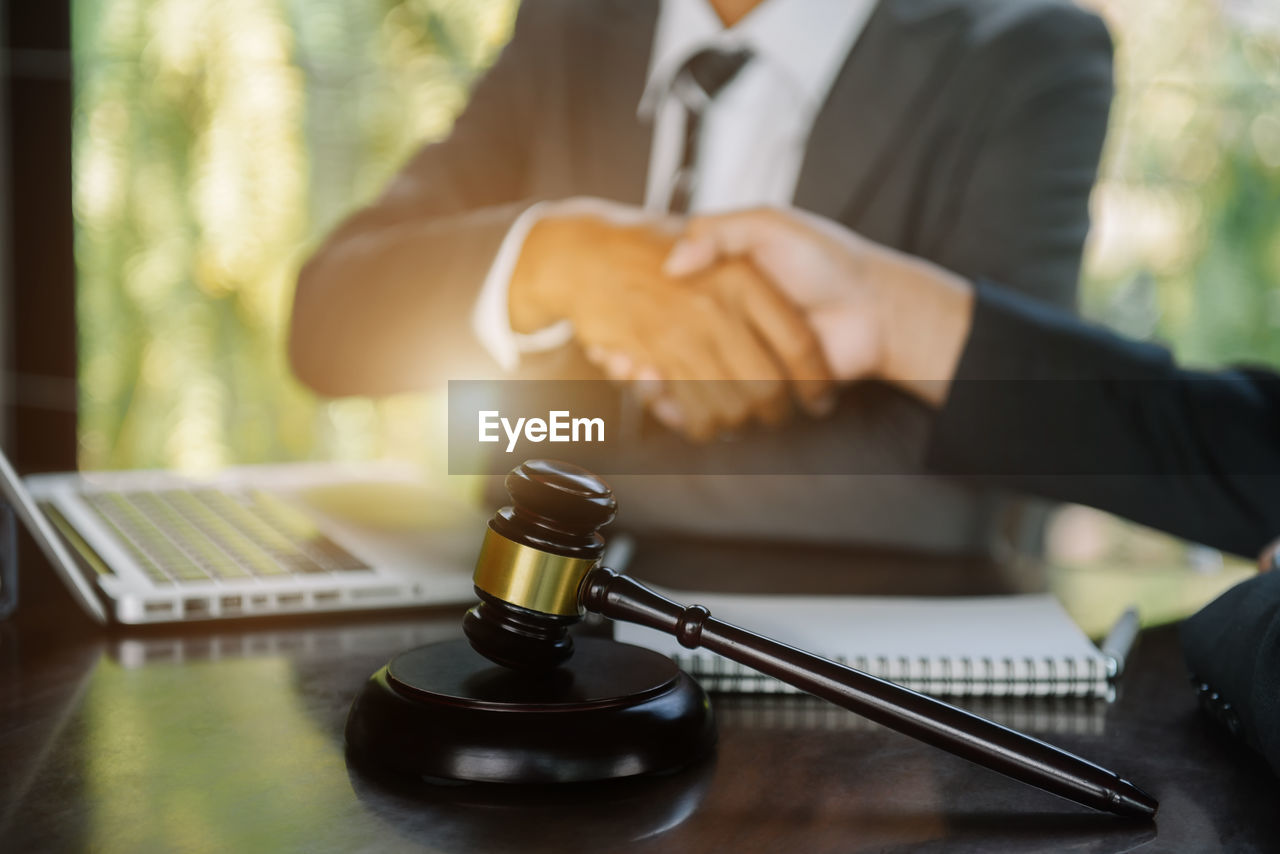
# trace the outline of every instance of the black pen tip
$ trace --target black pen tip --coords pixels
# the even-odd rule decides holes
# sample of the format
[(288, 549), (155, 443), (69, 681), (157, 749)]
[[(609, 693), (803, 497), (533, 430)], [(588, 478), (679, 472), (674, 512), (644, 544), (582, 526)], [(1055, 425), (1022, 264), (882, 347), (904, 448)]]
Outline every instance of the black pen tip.
[(1152, 796), (1125, 780), (1120, 779), (1112, 792), (1112, 811), (1117, 814), (1129, 817), (1142, 818), (1153, 818), (1158, 810), (1158, 801)]

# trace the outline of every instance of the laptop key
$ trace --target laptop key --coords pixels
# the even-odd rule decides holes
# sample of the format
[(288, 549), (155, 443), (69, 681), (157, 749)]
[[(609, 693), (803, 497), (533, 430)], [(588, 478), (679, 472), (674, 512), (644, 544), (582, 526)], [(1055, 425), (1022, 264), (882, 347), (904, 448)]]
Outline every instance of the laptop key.
[(307, 574), (326, 574), (330, 570), (309, 555), (306, 543), (296, 541), (272, 526), (247, 506), (237, 501), (229, 495), (212, 490), (200, 490), (192, 493), (194, 498), (202, 502), (208, 509), (236, 526), (249, 539), (292, 572)]
[(119, 543), (129, 554), (137, 565), (152, 582), (158, 585), (167, 585), (172, 583), (172, 578), (159, 567), (149, 556), (145, 554), (108, 514), (101, 509), (93, 500), (91, 495), (84, 495), (86, 503), (96, 511), (99, 518), (103, 521)]
[(253, 573), (234, 559), (232, 555), (221, 549), (204, 529), (197, 524), (199, 517), (199, 505), (192, 506), (186, 493), (178, 491), (168, 491), (158, 494), (175, 510), (164, 517), (183, 545), (196, 559), (200, 566), (216, 577), (224, 579), (243, 579), (253, 577)]
[[(371, 571), (371, 567), (348, 552), (331, 539), (323, 534), (310, 518), (280, 497), (264, 490), (254, 490), (251, 494), (255, 509), (267, 520), (312, 558), (322, 564), (338, 571)], [(244, 512), (252, 512), (246, 507)]]
[(328, 574), (330, 570), (303, 553), (298, 553), (280, 557), (280, 560), (296, 572), (307, 574)]
[(322, 536), (319, 541), (313, 543), (314, 548), (320, 552), (338, 569), (342, 571), (366, 571), (372, 568), (356, 558), (333, 541)]
[(126, 503), (132, 505), (129, 515), (134, 536), (140, 539), (142, 547), (176, 580), (184, 582), (208, 581), (215, 577), (207, 560), (202, 560), (200, 556), (182, 547), (183, 519), (171, 509), (165, 506), (155, 494), (142, 493), (134, 495), (121, 496)]
[(130, 550), (141, 567), (156, 583), (179, 582), (243, 581), (258, 578), (371, 570), (368, 566), (323, 534), (307, 516), (270, 493), (255, 493), (241, 498), (211, 489), (166, 489), (162, 490), (86, 494), (86, 498)]
[(147, 515), (142, 508), (118, 493), (94, 493), (85, 495), (87, 501), (121, 536), (122, 543), (146, 557), (142, 564), (143, 570), (149, 574), (147, 565), (159, 569), (170, 579), (186, 582), (209, 581), (211, 576), (193, 563), (190, 557), (177, 547)]
[(269, 544), (260, 543), (243, 524), (244, 519), (231, 519), (220, 508), (216, 509), (201, 497), (208, 491), (202, 490), (195, 492), (178, 492), (174, 500), (180, 500), (202, 527), (221, 548), (225, 550), (255, 575), (276, 577), (289, 576), (294, 574), (288, 566), (277, 558)]
[(228, 495), (217, 493), (208, 493), (200, 496), (221, 514), (234, 523), (253, 541), (282, 565), (295, 574), (325, 574), (329, 572), (328, 568), (314, 560), (307, 550), (304, 543), (298, 543), (266, 522), (249, 507)]

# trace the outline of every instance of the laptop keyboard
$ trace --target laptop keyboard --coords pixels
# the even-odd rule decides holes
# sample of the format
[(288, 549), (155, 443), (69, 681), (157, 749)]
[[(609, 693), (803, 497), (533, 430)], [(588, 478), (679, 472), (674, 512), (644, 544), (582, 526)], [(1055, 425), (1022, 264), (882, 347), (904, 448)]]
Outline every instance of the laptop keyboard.
[(236, 582), (301, 575), (318, 575), (365, 571), (371, 568), (320, 532), (307, 516), (269, 492), (229, 493), (211, 489), (171, 489), (150, 491), (84, 493), (82, 497), (116, 535), (140, 567), (158, 585), (223, 581)]

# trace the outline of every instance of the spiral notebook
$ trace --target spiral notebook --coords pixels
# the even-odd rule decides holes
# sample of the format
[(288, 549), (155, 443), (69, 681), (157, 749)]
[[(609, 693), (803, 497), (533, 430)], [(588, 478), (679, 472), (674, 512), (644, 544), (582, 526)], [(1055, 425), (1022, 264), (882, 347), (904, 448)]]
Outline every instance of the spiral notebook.
[[(913, 689), (938, 696), (1112, 697), (1116, 665), (1091, 642), (1052, 595), (929, 598), (907, 597), (772, 596), (671, 591), (676, 601), (706, 605), (714, 617)], [(792, 687), (715, 654), (681, 647), (673, 637), (640, 626), (618, 623), (615, 638), (667, 654), (711, 691), (731, 693), (794, 692)]]

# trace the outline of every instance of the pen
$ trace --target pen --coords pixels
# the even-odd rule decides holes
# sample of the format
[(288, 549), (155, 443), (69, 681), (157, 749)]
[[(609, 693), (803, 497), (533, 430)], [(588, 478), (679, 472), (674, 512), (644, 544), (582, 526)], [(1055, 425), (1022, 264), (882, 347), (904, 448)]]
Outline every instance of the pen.
[(748, 666), (893, 729), (1018, 780), (1086, 806), (1128, 817), (1151, 818), (1159, 805), (1156, 799), (1115, 773), (1054, 746), (925, 695), (710, 617), (709, 609), (696, 605), (685, 607), (608, 568), (598, 566), (587, 574), (580, 588), (581, 603), (587, 610), (673, 634), (687, 648), (701, 647)]
[(1129, 606), (1120, 616), (1101, 644), (1100, 650), (1109, 662), (1109, 674), (1112, 679), (1118, 676), (1123, 672), (1126, 660), (1131, 651), (1140, 628), (1139, 614), (1136, 606)]

